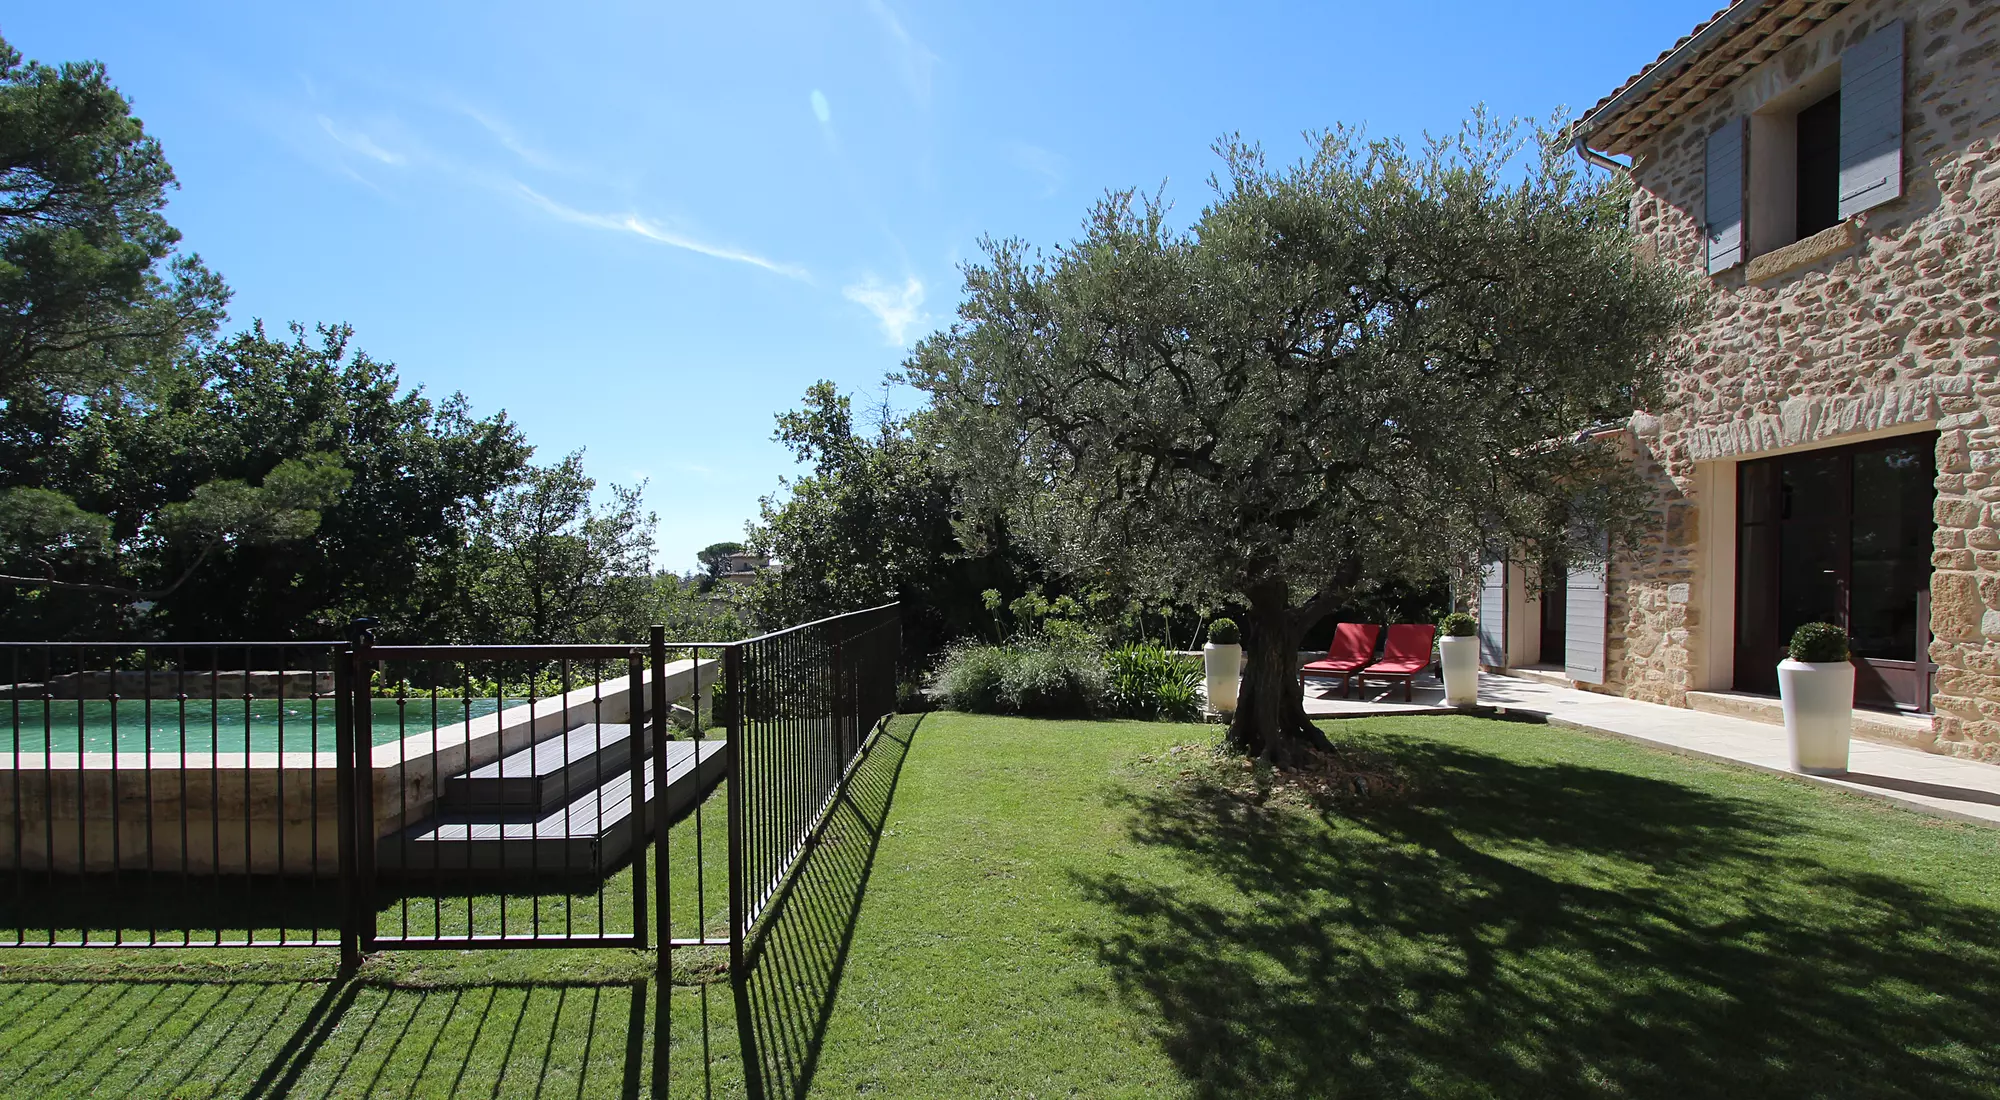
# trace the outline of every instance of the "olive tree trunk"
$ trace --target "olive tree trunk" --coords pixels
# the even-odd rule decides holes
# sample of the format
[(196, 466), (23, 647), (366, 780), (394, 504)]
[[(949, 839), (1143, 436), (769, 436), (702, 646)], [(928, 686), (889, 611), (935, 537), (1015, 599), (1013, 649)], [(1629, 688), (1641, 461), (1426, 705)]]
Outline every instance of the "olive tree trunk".
[(1297, 654), (1309, 622), (1305, 615), (1290, 608), (1281, 591), (1275, 598), (1254, 599), (1247, 619), (1246, 664), (1228, 739), (1233, 747), (1282, 767), (1300, 765), (1317, 752), (1332, 750), (1331, 742), (1306, 717), (1298, 676)]

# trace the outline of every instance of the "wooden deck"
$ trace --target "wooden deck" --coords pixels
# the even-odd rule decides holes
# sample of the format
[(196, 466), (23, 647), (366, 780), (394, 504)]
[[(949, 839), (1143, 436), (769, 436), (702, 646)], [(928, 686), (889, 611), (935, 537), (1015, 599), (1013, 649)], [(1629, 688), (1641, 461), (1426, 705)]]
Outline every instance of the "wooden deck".
[[(634, 828), (631, 793), (630, 740), (628, 727), (587, 725), (446, 782), (447, 806), (438, 816), (383, 839), (378, 846), (378, 869), (413, 876), (521, 872), (558, 876), (600, 875), (619, 864), (633, 848)], [(724, 740), (668, 741), (664, 809), (670, 823), (687, 814), (725, 775)], [(643, 762), (645, 814), (637, 820), (643, 830), (662, 808), (651, 755)]]

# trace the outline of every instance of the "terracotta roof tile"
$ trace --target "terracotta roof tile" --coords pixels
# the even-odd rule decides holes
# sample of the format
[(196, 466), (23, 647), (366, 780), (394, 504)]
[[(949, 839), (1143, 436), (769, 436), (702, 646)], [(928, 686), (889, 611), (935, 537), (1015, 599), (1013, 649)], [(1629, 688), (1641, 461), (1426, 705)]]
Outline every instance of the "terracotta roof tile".
[[(1732, 4), (1726, 5), (1698, 24), (1652, 61), (1640, 69), (1610, 93), (1603, 97), (1579, 119), (1579, 123), (1587, 122), (1599, 111), (1636, 83), (1644, 78), (1681, 48), (1727, 13), (1731, 8), (1740, 4), (1759, 5), (1766, 0), (1737, 0)], [(1685, 61), (1691, 64), (1696, 58), (1690, 58)]]

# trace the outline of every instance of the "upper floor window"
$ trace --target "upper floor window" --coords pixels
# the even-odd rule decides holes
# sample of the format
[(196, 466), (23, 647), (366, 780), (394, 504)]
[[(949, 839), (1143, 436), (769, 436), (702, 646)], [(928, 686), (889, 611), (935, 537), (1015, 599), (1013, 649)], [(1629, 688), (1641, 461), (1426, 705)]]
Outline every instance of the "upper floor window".
[(1707, 137), (1704, 211), (1708, 237), (1707, 269), (1714, 274), (1824, 230), (1901, 194), (1903, 82), (1903, 23), (1893, 21), (1845, 49), (1836, 62), (1743, 117), (1731, 118)]
[(1840, 93), (1836, 91), (1798, 112), (1794, 119), (1796, 148), (1794, 201), (1795, 209), (1795, 231), (1792, 239), (1802, 239), (1839, 223), (1839, 175)]

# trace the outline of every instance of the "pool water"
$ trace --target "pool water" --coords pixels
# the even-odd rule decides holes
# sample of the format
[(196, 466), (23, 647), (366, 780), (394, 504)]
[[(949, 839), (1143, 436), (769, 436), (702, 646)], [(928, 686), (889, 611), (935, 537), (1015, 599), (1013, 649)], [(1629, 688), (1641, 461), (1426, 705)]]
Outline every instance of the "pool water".
[[(329, 699), (186, 700), (83, 700), (0, 699), (0, 752), (76, 752), (80, 728), (84, 752), (112, 752), (144, 754), (149, 746), (154, 753), (243, 752), (247, 736), (249, 751), (330, 752), (335, 750), (335, 700)], [(394, 699), (372, 699), (372, 743), (383, 744), (495, 713), (501, 707), (496, 699), (438, 698), (435, 709), (426, 695), (401, 705)], [(508, 709), (526, 704), (509, 699)]]

